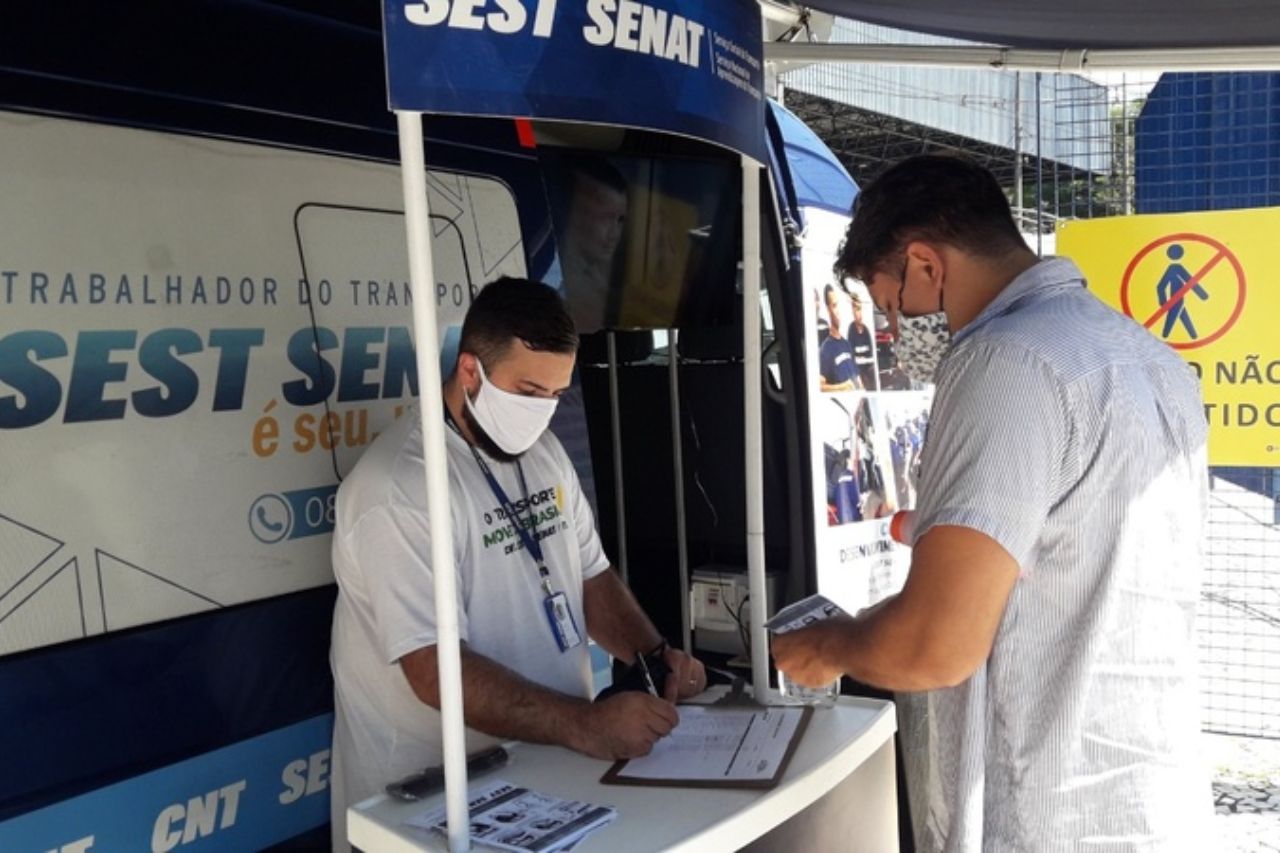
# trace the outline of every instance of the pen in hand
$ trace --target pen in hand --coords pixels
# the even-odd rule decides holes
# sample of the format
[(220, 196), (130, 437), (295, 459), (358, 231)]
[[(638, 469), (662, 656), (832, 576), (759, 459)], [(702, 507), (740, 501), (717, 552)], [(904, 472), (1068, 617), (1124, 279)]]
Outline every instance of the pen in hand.
[(647, 689), (651, 696), (659, 699), (659, 695), (646, 662), (642, 653), (637, 652), (636, 661), (643, 675)]

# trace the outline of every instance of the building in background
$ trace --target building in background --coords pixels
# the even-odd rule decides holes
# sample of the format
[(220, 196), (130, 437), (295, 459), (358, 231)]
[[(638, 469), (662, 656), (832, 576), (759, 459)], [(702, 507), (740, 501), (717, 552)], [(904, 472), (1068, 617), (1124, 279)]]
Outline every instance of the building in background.
[[(1103, 181), (1116, 170), (1119, 153), (1109, 143), (1112, 107), (1108, 87), (1078, 75), (949, 68), (891, 66), (849, 63), (821, 63), (780, 72), (785, 104), (812, 127), (841, 160), (857, 182), (865, 182), (889, 164), (912, 154), (947, 151), (968, 155), (992, 170), (1007, 188), (1024, 233), (1051, 235), (1058, 210), (1054, 200), (1063, 189)], [(838, 43), (956, 45), (971, 43), (836, 18), (831, 27), (830, 41)], [(1037, 193), (1036, 186), (1058, 189)]]

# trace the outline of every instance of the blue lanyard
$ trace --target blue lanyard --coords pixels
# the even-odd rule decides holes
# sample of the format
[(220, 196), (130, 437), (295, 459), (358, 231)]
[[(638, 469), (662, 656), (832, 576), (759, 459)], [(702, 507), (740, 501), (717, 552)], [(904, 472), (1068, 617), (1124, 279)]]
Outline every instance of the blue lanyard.
[[(477, 464), (485, 478), (494, 496), (499, 502), (527, 550), (535, 560), (542, 586), (547, 595), (551, 595), (550, 573), (545, 564), (540, 543), (537, 536), (536, 521), (536, 513), (529, 501), (526, 479), (519, 458), (515, 461), (525, 505), (529, 512), (526, 528), (525, 520), (516, 511), (515, 506), (493, 474), (491, 468), (475, 447), (468, 442), (468, 446)], [(461, 433), (446, 406), (445, 418), (449, 426), (461, 437)]]

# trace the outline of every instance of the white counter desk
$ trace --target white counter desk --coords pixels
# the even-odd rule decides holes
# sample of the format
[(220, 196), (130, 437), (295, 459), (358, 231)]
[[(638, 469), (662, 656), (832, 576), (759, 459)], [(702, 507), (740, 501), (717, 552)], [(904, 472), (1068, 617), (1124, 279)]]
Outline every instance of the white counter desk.
[[(591, 834), (574, 849), (585, 853), (669, 850), (692, 851), (730, 851), (748, 847), (754, 851), (898, 851), (893, 739), (897, 720), (892, 702), (842, 696), (834, 708), (817, 708), (779, 784), (771, 790), (749, 790), (603, 785), (598, 781), (612, 763), (589, 758), (559, 747), (518, 744), (509, 748), (510, 760), (505, 767), (478, 777), (478, 781), (501, 779), (547, 794), (616, 807), (619, 816), (612, 824)], [(415, 803), (406, 803), (381, 795), (357, 804), (348, 811), (348, 840), (366, 853), (393, 851), (448, 851), (447, 841), (441, 836), (403, 824), (410, 817), (443, 805), (443, 793)]]

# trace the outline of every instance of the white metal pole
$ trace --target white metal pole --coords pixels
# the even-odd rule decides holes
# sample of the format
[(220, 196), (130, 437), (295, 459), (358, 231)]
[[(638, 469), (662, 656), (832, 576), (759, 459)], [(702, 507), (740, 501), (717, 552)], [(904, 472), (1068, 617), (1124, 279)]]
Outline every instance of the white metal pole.
[(764, 540), (763, 487), (763, 448), (760, 293), (760, 164), (744, 154), (742, 160), (743, 255), (744, 419), (747, 560), (751, 621), (750, 627), (753, 692), (757, 702), (766, 703), (770, 695), (769, 683), (768, 642), (764, 624), (770, 613), (767, 598)]
[(1036, 89), (1035, 114), (1036, 130), (1036, 224), (1037, 228), (1036, 243), (1036, 251), (1037, 257), (1043, 257), (1043, 211), (1044, 207), (1043, 186), (1043, 168), (1044, 160), (1042, 154), (1043, 128), (1041, 121), (1042, 83), (1042, 77), (1041, 72), (1036, 72), (1034, 78)]
[[(1132, 215), (1132, 201), (1130, 181), (1132, 176), (1129, 153), (1129, 135), (1132, 129), (1128, 120), (1129, 92), (1123, 73), (1121, 78), (1119, 104), (1121, 111), (1121, 131), (1120, 135), (1121, 157), (1120, 175), (1121, 179), (1121, 194), (1123, 201), (1123, 215)], [(1057, 182), (1057, 172), (1055, 168), (1055, 190)], [(1057, 200), (1055, 191), (1055, 202)]]
[(624, 583), (629, 581), (626, 535), (625, 502), (625, 494), (623, 478), (623, 465), (618, 368), (615, 333), (612, 329), (606, 333), (611, 419), (612, 454), (616, 511), (617, 545), (617, 564), (619, 573)]
[(691, 594), (687, 547), (687, 528), (683, 471), (681, 416), (679, 384), (678, 338), (679, 330), (672, 328), (668, 333), (670, 402), (673, 455), (674, 494), (675, 504), (678, 566), (681, 595), (681, 640), (683, 649), (691, 655), (693, 650), (691, 634), (690, 599)]
[(1015, 196), (1014, 209), (1019, 232), (1024, 229), (1023, 218), (1024, 197), (1022, 157), (1022, 136), (1020, 90), (1020, 82), (1021, 72), (1014, 70), (1013, 93), (1013, 139), (1014, 161), (1014, 188)]
[(454, 853), (470, 850), (463, 700), (456, 595), (456, 582), (451, 531), (445, 430), (435, 305), (423, 134), (420, 113), (397, 111), (410, 274), (418, 383), (429, 528), (431, 532), (431, 564), (433, 568), (437, 632), (436, 640), (449, 846)]

